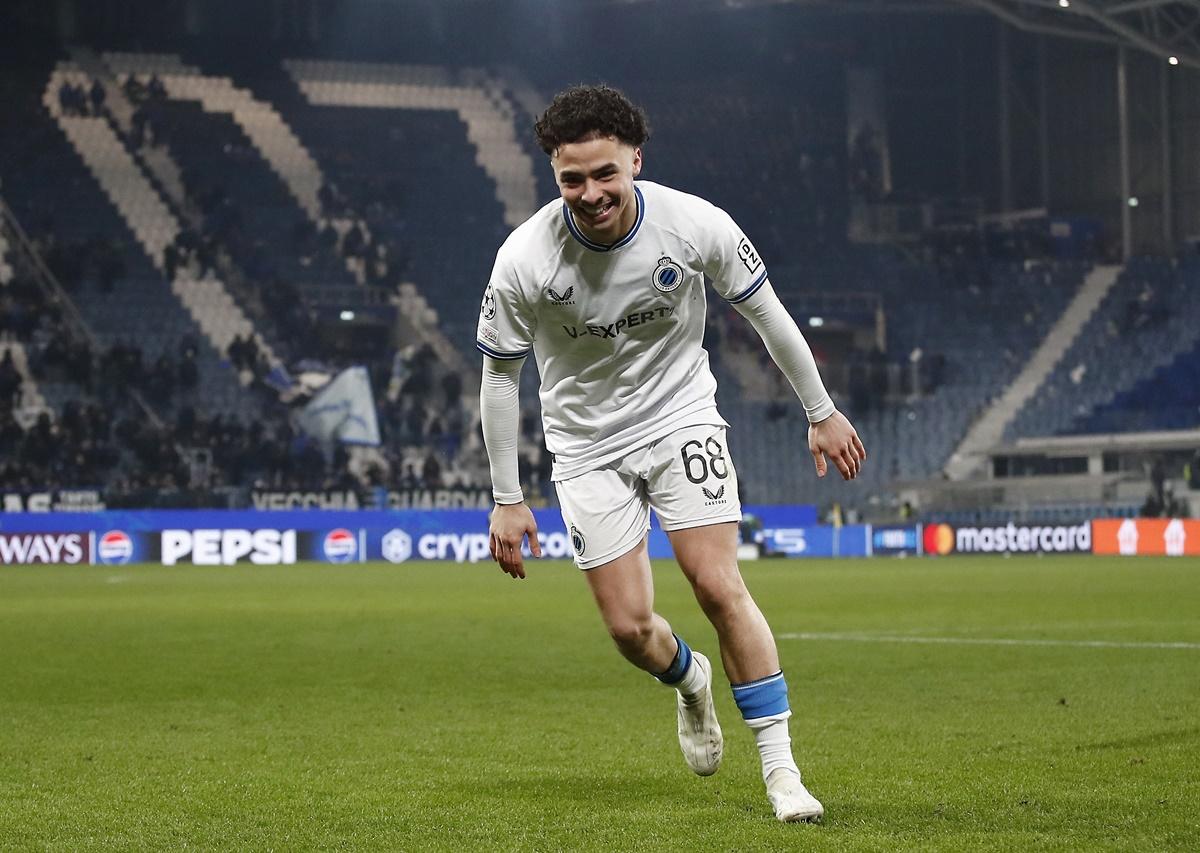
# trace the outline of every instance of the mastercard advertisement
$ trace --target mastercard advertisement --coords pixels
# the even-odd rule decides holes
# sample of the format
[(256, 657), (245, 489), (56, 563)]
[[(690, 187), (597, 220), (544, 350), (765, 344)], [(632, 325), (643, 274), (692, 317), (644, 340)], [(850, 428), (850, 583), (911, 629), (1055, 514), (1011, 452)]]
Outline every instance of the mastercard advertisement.
[(929, 555), (988, 553), (1088, 553), (1092, 551), (1092, 530), (1089, 522), (1073, 525), (1035, 525), (1010, 523), (996, 526), (953, 526), (945, 523), (924, 525), (922, 532), (923, 552)]

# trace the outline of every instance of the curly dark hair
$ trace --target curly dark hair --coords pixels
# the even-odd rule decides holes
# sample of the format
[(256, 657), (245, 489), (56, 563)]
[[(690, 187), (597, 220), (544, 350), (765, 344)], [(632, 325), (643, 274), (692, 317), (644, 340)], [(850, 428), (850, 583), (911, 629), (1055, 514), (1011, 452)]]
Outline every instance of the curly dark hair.
[(579, 141), (591, 136), (614, 137), (624, 143), (637, 147), (649, 140), (649, 128), (645, 114), (620, 91), (604, 84), (593, 86), (574, 86), (559, 93), (535, 125), (535, 134), (539, 145), (546, 154), (552, 155), (561, 145)]

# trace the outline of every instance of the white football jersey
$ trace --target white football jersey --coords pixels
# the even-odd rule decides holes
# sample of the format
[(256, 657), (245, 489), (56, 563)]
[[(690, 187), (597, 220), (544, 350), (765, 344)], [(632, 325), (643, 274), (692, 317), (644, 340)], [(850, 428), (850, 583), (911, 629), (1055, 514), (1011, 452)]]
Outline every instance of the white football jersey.
[(477, 348), (495, 359), (519, 359), (533, 351), (540, 375), (540, 396), (547, 449), (554, 455), (553, 480), (563, 480), (602, 466), (679, 428), (704, 424), (727, 425), (715, 405), (716, 382), (702, 345), (706, 308), (704, 286), (706, 276), (721, 296), (733, 304), (751, 297), (768, 279), (757, 251), (727, 213), (703, 199), (647, 181), (635, 181), (637, 219), (629, 234), (610, 247), (593, 243), (582, 234), (565, 204), (556, 199), (514, 230), (499, 251), (484, 297), (477, 333)]

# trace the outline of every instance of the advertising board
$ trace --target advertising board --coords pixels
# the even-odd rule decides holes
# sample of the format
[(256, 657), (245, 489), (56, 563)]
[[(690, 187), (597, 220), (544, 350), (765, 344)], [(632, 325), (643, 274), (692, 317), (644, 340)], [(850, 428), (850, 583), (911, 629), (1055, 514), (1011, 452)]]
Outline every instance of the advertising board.
[(1188, 519), (1143, 518), (1127, 519), (1099, 519), (1092, 522), (1094, 549), (1095, 554), (1126, 555), (1200, 556), (1200, 520)]
[(1076, 525), (1040, 525), (1009, 522), (1005, 525), (985, 526), (954, 526), (947, 524), (925, 524), (922, 533), (923, 553), (933, 555), (961, 554), (1024, 553), (1090, 553), (1092, 549), (1092, 525), (1087, 522)]
[[(350, 564), (379, 559), (397, 563), (420, 559), (477, 562), (489, 560), (487, 509), (418, 510), (319, 510), (298, 508), (278, 511), (177, 510), (111, 511), (91, 513), (13, 513), (0, 516), (0, 562), (73, 562), (112, 565), (149, 562), (165, 565), (289, 565), (303, 560)], [(770, 534), (779, 553), (818, 556), (867, 553), (865, 528), (844, 528), (835, 535), (805, 524), (815, 520), (815, 509), (807, 505), (745, 508), (771, 523)], [(571, 539), (556, 508), (534, 510), (544, 557), (569, 560), (574, 553)], [(648, 543), (651, 558), (671, 558), (670, 541), (654, 519)]]

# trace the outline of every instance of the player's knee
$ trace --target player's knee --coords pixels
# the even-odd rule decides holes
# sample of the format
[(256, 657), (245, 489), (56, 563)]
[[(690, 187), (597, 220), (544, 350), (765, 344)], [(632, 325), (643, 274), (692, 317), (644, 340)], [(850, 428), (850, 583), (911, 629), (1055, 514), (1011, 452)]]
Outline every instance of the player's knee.
[(732, 618), (744, 608), (749, 598), (749, 593), (737, 573), (712, 572), (698, 576), (693, 585), (697, 600), (710, 620), (718, 624), (727, 618)]
[(624, 652), (638, 651), (646, 647), (650, 641), (653, 634), (653, 626), (652, 619), (624, 618), (610, 621), (608, 626), (609, 633), (615, 644)]

